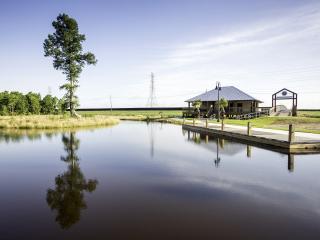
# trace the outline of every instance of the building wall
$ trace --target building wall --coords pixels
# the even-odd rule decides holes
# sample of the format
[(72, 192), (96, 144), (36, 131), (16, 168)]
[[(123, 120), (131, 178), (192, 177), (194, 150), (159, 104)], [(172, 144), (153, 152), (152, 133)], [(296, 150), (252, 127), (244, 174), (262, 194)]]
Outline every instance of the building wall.
[(248, 112), (252, 112), (251, 106), (252, 108), (252, 102), (243, 102), (243, 112), (248, 113)]
[(234, 101), (230, 102), (229, 103), (229, 107), (233, 103), (233, 107), (238, 107), (239, 102), (241, 105), (242, 103), (242, 112), (245, 113), (250, 113), (256, 111), (256, 107), (258, 107), (258, 103), (257, 102), (247, 101)]
[[(239, 103), (242, 104), (242, 112), (244, 113), (248, 113), (256, 111), (255, 108), (258, 107), (258, 102), (253, 102), (253, 109), (251, 109), (252, 103), (251, 101), (229, 101), (229, 106), (226, 110), (227, 112), (230, 106), (230, 110), (237, 111), (238, 105)], [(201, 109), (201, 111), (208, 111), (208, 110), (210, 107), (210, 105), (216, 106), (215, 103), (216, 102), (202, 102)], [(231, 107), (232, 106), (234, 107)]]

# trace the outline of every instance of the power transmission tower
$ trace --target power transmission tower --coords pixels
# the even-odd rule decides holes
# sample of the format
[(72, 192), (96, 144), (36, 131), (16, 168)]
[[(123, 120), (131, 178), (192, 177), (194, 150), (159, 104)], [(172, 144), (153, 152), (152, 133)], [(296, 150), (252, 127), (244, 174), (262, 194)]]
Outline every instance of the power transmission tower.
[(156, 105), (155, 87), (154, 80), (154, 75), (155, 74), (151, 73), (151, 77), (150, 90), (150, 94), (147, 102), (147, 106), (152, 107), (155, 105)]

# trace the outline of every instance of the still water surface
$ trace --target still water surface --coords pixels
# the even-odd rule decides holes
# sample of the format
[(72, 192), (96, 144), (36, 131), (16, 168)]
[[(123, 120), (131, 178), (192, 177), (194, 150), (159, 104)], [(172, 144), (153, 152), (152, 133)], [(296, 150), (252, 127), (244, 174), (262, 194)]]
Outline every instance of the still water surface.
[(0, 132), (0, 239), (210, 239), (216, 238), (259, 239), (320, 239), (320, 154), (292, 156), (221, 139), (216, 139), (182, 131), (181, 126), (157, 123), (123, 122), (115, 127), (61, 133), (27, 134)]

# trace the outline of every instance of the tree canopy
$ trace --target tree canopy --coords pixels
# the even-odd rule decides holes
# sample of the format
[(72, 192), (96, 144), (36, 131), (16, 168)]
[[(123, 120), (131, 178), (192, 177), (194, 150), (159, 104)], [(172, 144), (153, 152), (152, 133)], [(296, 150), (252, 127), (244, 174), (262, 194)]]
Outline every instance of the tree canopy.
[(31, 92), (24, 94), (16, 91), (10, 92), (6, 91), (4, 92), (0, 92), (0, 115), (11, 115), (34, 114), (53, 114), (64, 113), (66, 110), (66, 106), (64, 98), (60, 99), (54, 96), (48, 94), (42, 99), (40, 94)]
[[(225, 107), (226, 109), (228, 105), (228, 101), (224, 98), (221, 98), (219, 102), (220, 104), (220, 110), (223, 112), (225, 112)], [(217, 103), (218, 105), (218, 102)]]
[(202, 104), (201, 100), (197, 100), (193, 102), (192, 101), (192, 105), (195, 111), (195, 114), (198, 116), (196, 117), (200, 117), (200, 108)]

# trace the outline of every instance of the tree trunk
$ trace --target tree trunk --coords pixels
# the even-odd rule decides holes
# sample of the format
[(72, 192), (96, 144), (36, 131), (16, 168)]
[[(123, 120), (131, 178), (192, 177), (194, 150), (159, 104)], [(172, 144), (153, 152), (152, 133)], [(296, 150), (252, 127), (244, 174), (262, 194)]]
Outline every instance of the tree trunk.
[(73, 107), (72, 100), (73, 96), (71, 88), (69, 91), (70, 91), (69, 96), (69, 106), (70, 116), (72, 116), (73, 112)]
[(75, 108), (73, 99), (74, 97), (74, 82), (72, 78), (70, 80), (71, 85), (70, 92), (70, 97), (69, 101), (70, 107), (70, 113), (71, 117), (80, 118), (81, 116), (77, 114)]

